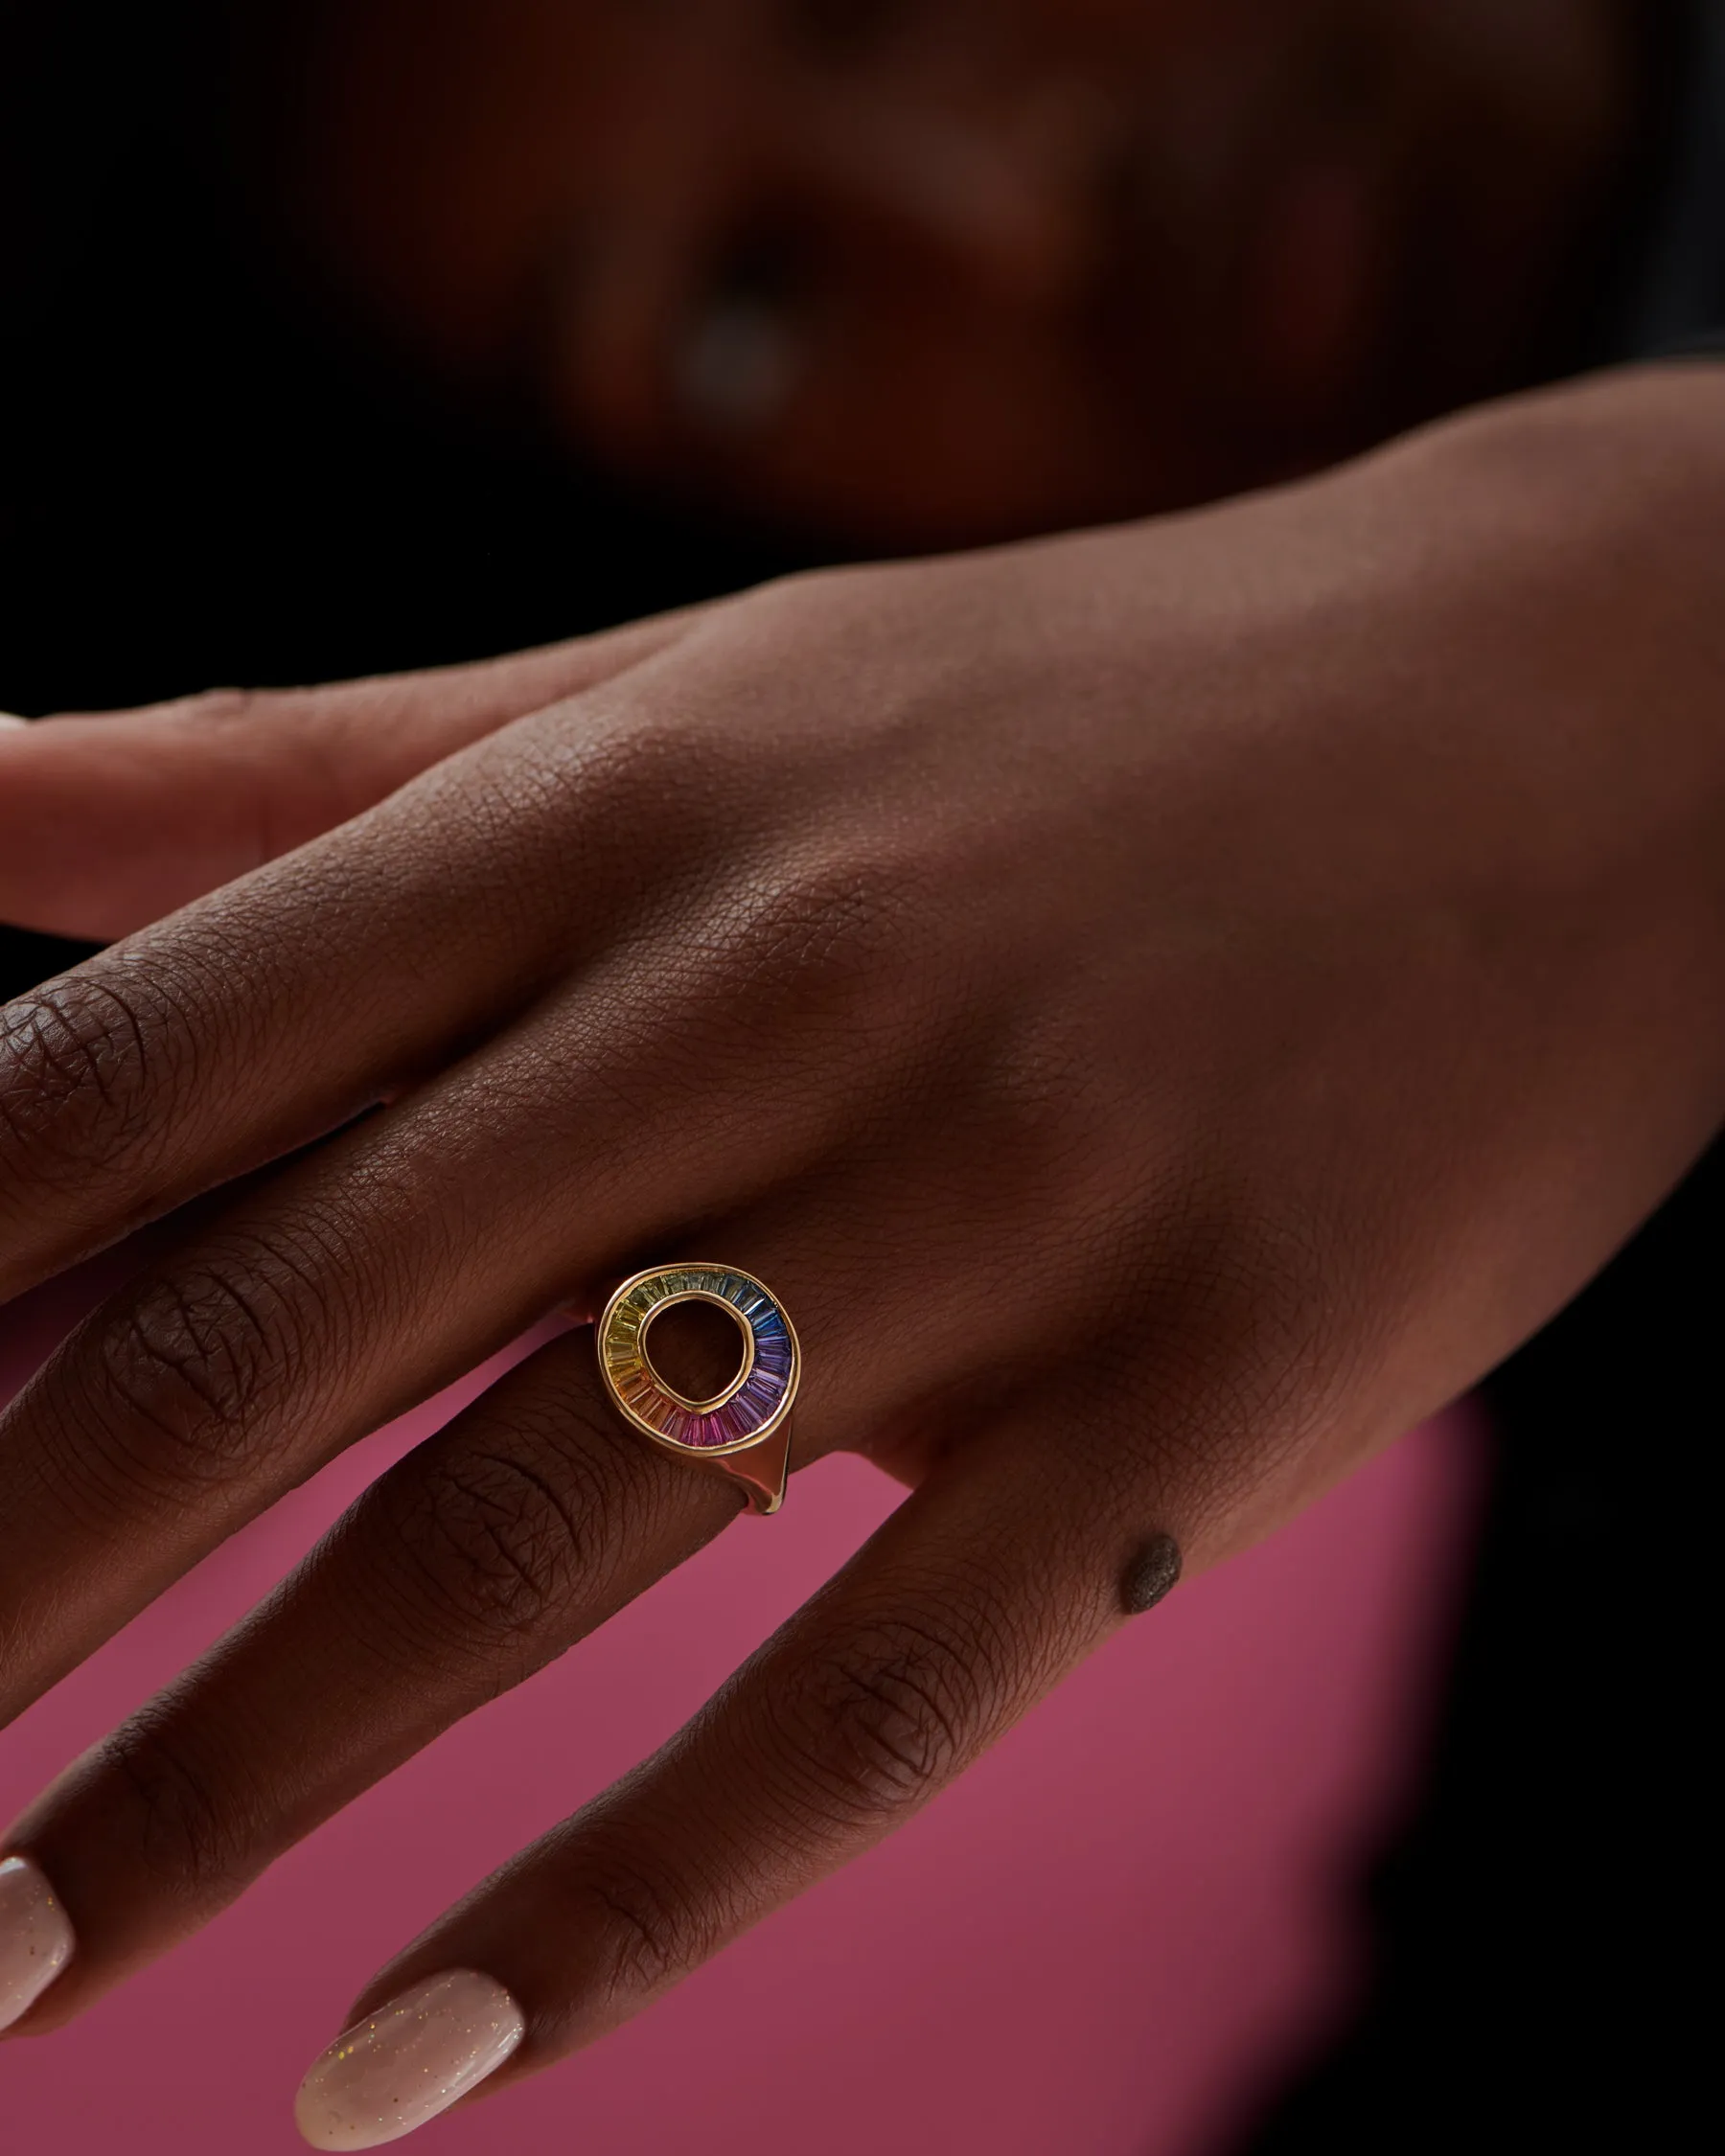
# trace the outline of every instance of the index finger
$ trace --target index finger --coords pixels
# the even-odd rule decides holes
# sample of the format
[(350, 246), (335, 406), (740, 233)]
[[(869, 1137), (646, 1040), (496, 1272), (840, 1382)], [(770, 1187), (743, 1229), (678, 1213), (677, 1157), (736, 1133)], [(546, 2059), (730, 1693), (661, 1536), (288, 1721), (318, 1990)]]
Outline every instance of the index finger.
[[(0, 1298), (13, 1294), (197, 1194), (327, 1132), (515, 1014), (602, 940), (622, 876), (638, 783), (652, 778), (612, 728), (585, 739), (565, 705), (553, 705), (498, 741), (481, 742), (334, 832), (216, 892), (0, 1008)], [(518, 754), (535, 769), (517, 813), (507, 775)], [(475, 773), (471, 758), (505, 760)]]
[(700, 609), (688, 609), (547, 648), (471, 664), (310, 688), (211, 692), (127, 712), (65, 714), (0, 730), (0, 919), (62, 934), (104, 941), (125, 934), (358, 814), (434, 763), (522, 715), (612, 678), (678, 639)]

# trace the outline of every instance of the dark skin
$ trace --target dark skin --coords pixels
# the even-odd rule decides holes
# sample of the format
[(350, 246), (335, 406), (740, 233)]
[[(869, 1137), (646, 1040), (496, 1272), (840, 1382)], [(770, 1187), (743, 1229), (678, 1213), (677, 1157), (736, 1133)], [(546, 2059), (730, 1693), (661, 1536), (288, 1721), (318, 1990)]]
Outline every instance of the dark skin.
[[(1322, 475), (1202, 511), (1006, 548), (796, 580), (611, 635), (448, 673), (0, 729), (0, 914), (122, 942), (7, 1011), (0, 1036), (0, 1292), (13, 1293), (202, 1191), (200, 1216), (77, 1332), (0, 1422), (0, 1713), (19, 1711), (235, 1526), (376, 1423), (634, 1264), (708, 1254), (754, 1271), (785, 1296), (808, 1355), (794, 1463), (856, 1449), (910, 1487), (892, 1519), (659, 1755), (480, 1887), (370, 1984), (361, 2010), (455, 1970), (507, 2001), (520, 2036), (487, 2088), (578, 2049), (929, 1799), (1167, 1578), (1166, 1537), (1191, 1573), (1246, 1546), (1487, 1369), (1575, 1293), (1681, 1176), (1725, 1115), (1724, 369), (1641, 369), (1485, 408)], [(378, 1482), (277, 1596), (35, 1803), (5, 1841), (51, 1883), (77, 1947), (16, 2027), (55, 2028), (225, 1904), (276, 1854), (461, 1715), (575, 1642), (735, 1517), (734, 1489), (639, 1442), (606, 1407), (585, 1331), (546, 1347)], [(318, 2146), (356, 2146), (335, 2059), (315, 2070), (300, 2118)]]

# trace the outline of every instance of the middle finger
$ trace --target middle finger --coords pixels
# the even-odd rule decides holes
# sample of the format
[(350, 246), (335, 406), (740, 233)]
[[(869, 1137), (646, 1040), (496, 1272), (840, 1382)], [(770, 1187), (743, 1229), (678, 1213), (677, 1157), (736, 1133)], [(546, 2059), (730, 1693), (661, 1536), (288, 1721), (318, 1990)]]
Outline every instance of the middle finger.
[(616, 952), (565, 1004), (545, 1008), (423, 1089), (280, 1171), (88, 1318), (0, 1420), (0, 1454), (9, 1498), (0, 1514), (0, 1722), (20, 1710), (217, 1543), (356, 1437), (469, 1370), (543, 1314), (650, 1247), (795, 1173), (833, 1142), (881, 1074), (860, 1059), (833, 1069), (819, 1002), (774, 1029), (770, 1076), (763, 1077), (759, 1010), (738, 1010), (730, 985), (688, 986), (689, 962), (647, 942)]
[[(583, 1329), (544, 1347), (374, 1483), (283, 1586), (198, 1664), (79, 1762), (33, 1806), (0, 1848), (29, 1856), (72, 1916), (78, 1956), (31, 2022), (57, 2027), (138, 1965), (212, 1917), (288, 1847), (437, 1735), (574, 1644), (737, 1517), (739, 1490), (714, 1471), (669, 1457), (625, 1426), (602, 1394), (590, 1331)], [(885, 1269), (842, 1237), (860, 1210), (843, 1176), (814, 1196), (754, 1209), (721, 1231), (724, 1247), (789, 1291), (816, 1358), (798, 1406), (797, 1464), (901, 1423), (932, 1387), (948, 1389), (954, 1363), (951, 1307), (927, 1295), (923, 1271)], [(966, 1327), (966, 1363), (995, 1363), (1006, 1326), (998, 1308)]]

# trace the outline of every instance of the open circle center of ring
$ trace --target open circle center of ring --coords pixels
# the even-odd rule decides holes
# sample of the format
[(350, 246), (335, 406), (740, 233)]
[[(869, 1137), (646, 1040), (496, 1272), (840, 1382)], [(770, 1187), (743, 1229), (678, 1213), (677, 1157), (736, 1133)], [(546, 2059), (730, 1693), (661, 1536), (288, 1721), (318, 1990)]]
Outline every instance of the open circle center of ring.
[[(668, 1398), (691, 1413), (705, 1415), (716, 1413), (739, 1394), (754, 1370), (756, 1360), (755, 1333), (737, 1305), (719, 1294), (702, 1289), (690, 1289), (665, 1296), (646, 1315), (638, 1338), (638, 1351), (656, 1386)], [(723, 1310), (740, 1332), (744, 1345), (742, 1365), (727, 1385), (711, 1397), (697, 1399), (683, 1394), (669, 1383), (652, 1358), (651, 1334), (656, 1322), (673, 1309), (700, 1301)]]
[[(794, 1398), (800, 1374), (800, 1350), (792, 1321), (777, 1298), (755, 1277), (730, 1266), (692, 1263), (649, 1269), (621, 1283), (609, 1298), (598, 1323), (598, 1353), (603, 1381), (613, 1405), (639, 1432), (676, 1452), (711, 1457), (742, 1452), (764, 1442), (784, 1422)], [(722, 1391), (707, 1400), (692, 1400), (665, 1383), (647, 1354), (647, 1334), (657, 1316), (681, 1302), (708, 1301), (728, 1312), (746, 1335), (743, 1365)]]

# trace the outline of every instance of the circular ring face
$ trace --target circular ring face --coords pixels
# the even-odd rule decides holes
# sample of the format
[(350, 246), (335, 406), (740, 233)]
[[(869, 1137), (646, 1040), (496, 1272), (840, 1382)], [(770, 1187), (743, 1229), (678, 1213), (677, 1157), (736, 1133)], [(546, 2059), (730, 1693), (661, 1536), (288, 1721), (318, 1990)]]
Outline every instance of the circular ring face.
[[(598, 1321), (596, 1337), (601, 1377), (615, 1407), (636, 1429), (661, 1444), (708, 1456), (740, 1452), (763, 1441), (782, 1423), (793, 1404), (800, 1374), (800, 1350), (792, 1322), (775, 1297), (759, 1280), (732, 1267), (694, 1263), (649, 1269), (627, 1279), (611, 1294)], [(743, 1366), (723, 1392), (706, 1401), (691, 1401), (670, 1388), (651, 1365), (646, 1336), (653, 1320), (668, 1308), (691, 1301), (706, 1301), (725, 1310), (745, 1335)]]

